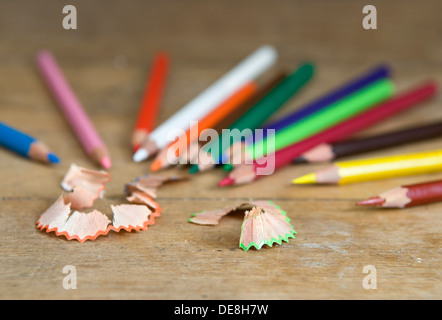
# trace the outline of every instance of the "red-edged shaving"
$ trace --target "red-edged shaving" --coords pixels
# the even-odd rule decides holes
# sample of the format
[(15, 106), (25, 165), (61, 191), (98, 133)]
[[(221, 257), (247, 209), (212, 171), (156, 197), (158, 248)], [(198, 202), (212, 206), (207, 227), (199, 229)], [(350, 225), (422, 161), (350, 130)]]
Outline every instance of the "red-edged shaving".
[(67, 196), (67, 200), (70, 202), (73, 209), (79, 210), (92, 207), (95, 200), (102, 197), (105, 189), (105, 183), (110, 182), (110, 174), (104, 171), (91, 170), (72, 164), (70, 167), (61, 184), (62, 187), (65, 191), (70, 192)]
[(53, 205), (44, 212), (37, 222), (37, 228), (48, 233), (53, 231), (58, 236), (64, 236), (69, 240), (77, 240), (82, 243), (87, 240), (93, 240), (100, 236), (108, 233), (108, 226), (111, 222), (104, 214), (96, 210), (89, 213), (85, 213), (76, 211), (71, 214), (71, 206), (69, 202), (67, 204), (62, 194)]
[(58, 236), (64, 235), (68, 240), (75, 240), (82, 242), (89, 240), (94, 240), (101, 235), (106, 235), (111, 231), (117, 232), (124, 230), (129, 232), (147, 230), (148, 226), (155, 224), (155, 217), (159, 217), (162, 210), (159, 205), (154, 199), (158, 187), (169, 181), (177, 181), (182, 179), (172, 177), (150, 176), (144, 176), (126, 186), (127, 200), (132, 204), (110, 205), (113, 213), (113, 222), (104, 214), (96, 210), (88, 213), (77, 211), (83, 208), (88, 208), (92, 206), (97, 198), (101, 197), (105, 189), (105, 183), (110, 180), (110, 175), (103, 171), (96, 171), (79, 167), (73, 164), (60, 185), (68, 192), (61, 195), (54, 204), (43, 213), (37, 222), (37, 229), (48, 232), (54, 232)]
[(129, 202), (136, 204), (143, 204), (155, 210), (154, 213), (157, 213), (159, 217), (159, 214), (162, 210), (158, 203), (146, 194), (142, 192), (138, 191), (134, 191), (131, 195), (126, 198)]
[(148, 226), (154, 224), (154, 222), (151, 218), (152, 211), (150, 211), (145, 205), (123, 204), (122, 205), (110, 206), (114, 214), (113, 221), (112, 230), (119, 232), (122, 228), (123, 229), (129, 232), (134, 230), (138, 231), (143, 230), (147, 230)]
[(171, 177), (155, 175), (145, 175), (134, 179), (136, 180), (132, 182), (126, 186), (126, 192), (130, 195), (135, 191), (139, 191), (144, 193), (148, 196), (154, 199), (157, 197), (156, 190), (157, 192), (157, 188), (167, 183), (172, 182), (181, 181), (187, 179), (187, 177), (177, 177), (173, 176)]

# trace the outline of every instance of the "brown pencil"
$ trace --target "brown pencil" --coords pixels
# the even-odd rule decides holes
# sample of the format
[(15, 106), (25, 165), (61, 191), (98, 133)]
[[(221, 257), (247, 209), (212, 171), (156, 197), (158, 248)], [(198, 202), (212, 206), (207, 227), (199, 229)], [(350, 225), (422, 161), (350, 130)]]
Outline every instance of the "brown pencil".
[(363, 138), (334, 143), (324, 143), (306, 152), (298, 158), (294, 160), (294, 163), (317, 162), (324, 162), (331, 161), (338, 158), (392, 147), (438, 137), (442, 137), (442, 121), (421, 126), (410, 127), (400, 130)]
[(217, 124), (214, 128), (218, 133), (221, 133), (223, 129), (227, 128), (244, 114), (260, 100), (271, 90), (279, 83), (288, 76), (286, 71), (281, 71), (273, 77), (266, 83), (249, 99), (245, 103), (234, 110), (230, 115), (226, 117)]
[(442, 201), (442, 179), (437, 181), (435, 181), (417, 184), (398, 187), (382, 193), (375, 197), (363, 201), (357, 202), (357, 205), (366, 206), (374, 206), (388, 208), (403, 208), (432, 203)]

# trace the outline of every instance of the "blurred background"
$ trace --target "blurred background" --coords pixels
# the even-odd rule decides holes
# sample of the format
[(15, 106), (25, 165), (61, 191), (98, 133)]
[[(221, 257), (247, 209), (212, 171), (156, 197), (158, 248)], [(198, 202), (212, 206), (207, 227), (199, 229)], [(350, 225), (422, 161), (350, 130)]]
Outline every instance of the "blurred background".
[[(186, 0), (152, 1), (140, 0), (108, 1), (4, 0), (0, 2), (0, 54), (2, 69), (0, 84), (1, 111), (8, 109), (38, 110), (46, 101), (25, 93), (39, 88), (40, 82), (33, 68), (34, 54), (43, 47), (52, 50), (88, 111), (98, 114), (109, 109), (124, 116), (133, 116), (138, 107), (133, 98), (141, 95), (145, 79), (153, 54), (158, 50), (166, 50), (171, 54), (173, 66), (165, 104), (161, 116), (163, 120), (205, 88), (251, 52), (263, 44), (272, 44), (279, 50), (280, 65), (291, 69), (305, 59), (314, 62), (318, 67), (311, 93), (315, 96), (314, 87), (322, 91), (379, 62), (386, 62), (392, 65), (400, 85), (426, 78), (440, 78), (442, 65), (442, 23), (440, 16), (442, 5), (440, 1), (370, 1), (378, 9), (377, 30), (363, 30), (362, 25), (364, 1), (344, 0), (328, 1), (264, 0), (242, 1), (228, 0), (222, 1)], [(78, 30), (64, 30), (62, 9), (66, 4), (75, 5), (78, 15)]]
[[(94, 168), (45, 87), (35, 67), (35, 54), (44, 48), (52, 51), (60, 66), (109, 149), (113, 164), (104, 204), (124, 201), (123, 185), (149, 170), (148, 164), (133, 164), (130, 139), (153, 56), (160, 49), (171, 55), (171, 70), (159, 118), (162, 122), (256, 49), (265, 44), (274, 45), (279, 54), (278, 67), (290, 71), (306, 60), (314, 63), (317, 71), (309, 84), (277, 113), (278, 117), (331, 90), (380, 63), (390, 64), (398, 93), (431, 78), (442, 86), (442, 0), (365, 1), (353, 0), (322, 0), (308, 1), (286, 0), (157, 0), (65, 0), (0, 0), (0, 119), (44, 141), (63, 160), (59, 166), (45, 166), (0, 149), (0, 232), (2, 236), (2, 297), (117, 298), (229, 298), (352, 298), (439, 297), (440, 262), (436, 260), (440, 227), (436, 222), (437, 209), (424, 215), (419, 211), (362, 215), (354, 209), (354, 202), (401, 184), (422, 181), (422, 176), (338, 187), (295, 188), (289, 185), (291, 179), (323, 166), (291, 166), (255, 184), (220, 190), (216, 185), (226, 173), (215, 169), (183, 184), (170, 185), (159, 193), (159, 202), (166, 213), (149, 231), (136, 234), (114, 234), (83, 245), (42, 233), (35, 229), (35, 221), (61, 193), (59, 184), (71, 163)], [(296, 240), (278, 248), (244, 253), (238, 249), (239, 220), (227, 216), (217, 230), (195, 227), (186, 221), (191, 213), (222, 207), (247, 198), (275, 199), (287, 211), (299, 233)], [(371, 133), (442, 119), (440, 94), (436, 99), (370, 129)], [(61, 287), (62, 267), (70, 262), (82, 271), (81, 290), (68, 292)], [(361, 270), (365, 263), (379, 266), (380, 290), (371, 294), (361, 288)], [(440, 148), (440, 139), (369, 154), (373, 156)], [(364, 30), (362, 8), (368, 4), (377, 7), (377, 30)], [(77, 10), (77, 30), (65, 30), (62, 26), (64, 5), (74, 5)], [(251, 265), (261, 272), (250, 272)], [(411, 232), (418, 236), (410, 240)]]
[[(379, 63), (388, 63), (392, 68), (398, 92), (430, 78), (442, 84), (442, 5), (441, 1), (374, 1), (369, 3), (377, 8), (377, 30), (365, 30), (362, 26), (364, 2), (351, 0), (323, 1), (268, 0), (236, 1), (232, 0), (220, 1), (189, 0), (149, 1), (142, 0), (108, 1), (73, 0), (68, 2), (48, 0), (5, 0), (0, 2), (0, 116), (2, 120), (31, 134), (46, 142), (65, 162), (60, 168), (60, 175), (72, 161), (87, 166), (91, 164), (72, 133), (38, 75), (34, 61), (36, 53), (43, 48), (53, 52), (67, 78), (110, 150), (115, 169), (123, 169), (134, 175), (146, 171), (146, 166), (136, 166), (132, 163), (129, 142), (152, 59), (157, 50), (166, 50), (171, 56), (171, 71), (158, 122), (162, 122), (261, 45), (268, 44), (275, 46), (279, 54), (278, 67), (291, 71), (302, 62), (309, 61), (315, 64), (316, 72), (312, 80), (295, 98), (290, 100), (274, 117), (278, 117), (327, 92)], [(411, 121), (442, 118), (438, 103), (426, 107), (427, 112), (411, 111), (412, 117), (399, 117), (373, 128), (373, 132), (403, 126)], [(77, 8), (77, 30), (65, 30), (62, 25), (65, 15), (61, 12), (67, 3)], [(0, 156), (3, 160), (17, 163), (15, 155), (2, 152)], [(29, 165), (26, 160), (19, 159), (17, 170)], [(39, 169), (43, 175), (50, 171)]]
[[(39, 50), (47, 49), (53, 52), (67, 78), (110, 150), (115, 170), (125, 170), (129, 176), (144, 173), (148, 166), (132, 164), (129, 143), (152, 59), (157, 50), (166, 50), (171, 56), (171, 71), (158, 121), (162, 122), (261, 45), (268, 44), (275, 46), (279, 54), (278, 67), (290, 71), (306, 60), (315, 64), (316, 72), (309, 84), (273, 116), (279, 117), (362, 73), (379, 63), (386, 63), (391, 66), (395, 83), (399, 92), (430, 78), (442, 84), (442, 21), (440, 17), (442, 5), (441, 1), (374, 1), (369, 3), (377, 8), (377, 30), (365, 30), (362, 26), (364, 1), (347, 0), (327, 1), (264, 0), (242, 1), (215, 1), (193, 0), (147, 1), (143, 0), (107, 1), (74, 0), (67, 2), (51, 0), (6, 0), (0, 2), (0, 116), (2, 120), (35, 136), (48, 144), (65, 162), (56, 169), (59, 176), (73, 162), (86, 166), (92, 165), (52, 99), (36, 70), (35, 55)], [(424, 121), (442, 117), (438, 103), (433, 103), (422, 112), (417, 109), (410, 111), (411, 117), (398, 117), (373, 128), (372, 132), (396, 128), (417, 120)], [(65, 30), (62, 25), (65, 15), (61, 12), (67, 3), (77, 8), (77, 30)], [(34, 165), (9, 153), (1, 152), (0, 157), (18, 171)], [(53, 172), (46, 168), (40, 168), (34, 173), (37, 179)], [(202, 185), (212, 189), (212, 179), (206, 185)]]

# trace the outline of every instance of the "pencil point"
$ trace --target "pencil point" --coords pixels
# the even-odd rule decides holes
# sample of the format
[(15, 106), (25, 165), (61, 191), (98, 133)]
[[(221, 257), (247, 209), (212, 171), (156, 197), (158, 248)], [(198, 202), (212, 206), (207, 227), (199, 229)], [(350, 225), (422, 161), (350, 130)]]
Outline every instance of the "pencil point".
[(147, 159), (149, 155), (147, 150), (143, 148), (139, 148), (135, 153), (133, 156), (133, 161), (138, 162), (136, 163), (143, 161)]
[(156, 160), (152, 163), (152, 164), (150, 168), (151, 171), (158, 171), (163, 168), (162, 163), (162, 161), (158, 159)]
[(221, 187), (227, 186), (229, 185), (233, 185), (235, 183), (235, 179), (229, 178), (231, 177), (227, 177), (223, 179), (219, 182), (218, 186)]
[(194, 174), (198, 172), (199, 170), (198, 165), (194, 164), (196, 165), (192, 165), (189, 170), (190, 175), (191, 174)]
[(49, 153), (47, 156), (47, 158), (50, 163), (59, 164), (60, 162), (60, 160), (58, 156), (53, 153)]
[(307, 163), (307, 160), (303, 157), (299, 157), (295, 159), (291, 162), (294, 164), (300, 164)]
[(133, 153), (135, 153), (140, 149), (141, 145), (139, 144), (137, 144), (133, 146)]
[(308, 174), (293, 180), (292, 183), (295, 184), (314, 184), (317, 182), (316, 179), (316, 175), (315, 173), (312, 173)]
[(224, 164), (226, 165), (222, 165), (224, 166), (222, 167), (224, 171), (228, 172), (233, 170), (234, 169), (233, 165), (229, 164)]
[(356, 203), (357, 205), (364, 206), (380, 206), (384, 204), (386, 200), (380, 197), (374, 197)]
[(110, 169), (111, 167), (111, 161), (109, 157), (106, 156), (101, 159), (100, 164), (106, 169)]

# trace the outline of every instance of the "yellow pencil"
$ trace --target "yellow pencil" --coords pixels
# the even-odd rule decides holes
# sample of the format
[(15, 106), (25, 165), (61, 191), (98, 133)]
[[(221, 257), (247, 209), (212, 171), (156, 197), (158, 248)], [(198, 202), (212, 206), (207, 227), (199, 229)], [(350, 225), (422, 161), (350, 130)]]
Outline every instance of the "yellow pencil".
[(352, 161), (338, 162), (317, 172), (308, 174), (293, 180), (292, 184), (345, 184), (365, 181), (385, 179), (396, 177), (430, 173), (442, 171), (442, 150), (433, 150), (427, 152), (398, 155), (380, 158), (364, 159)]

